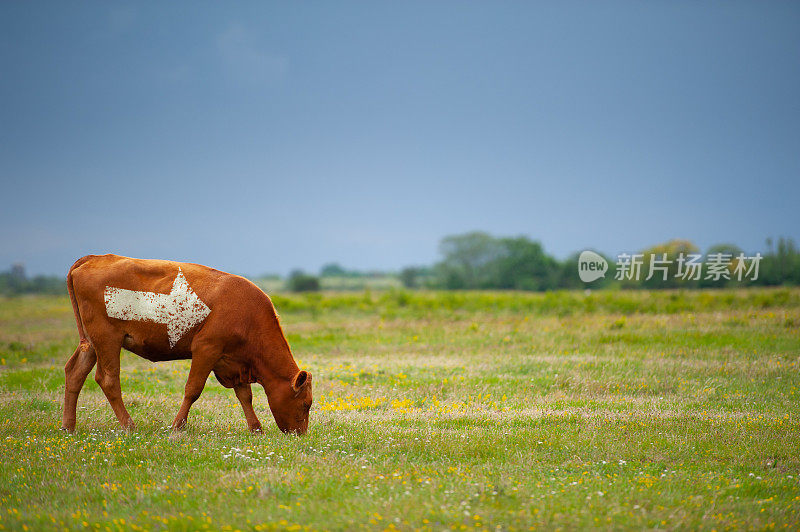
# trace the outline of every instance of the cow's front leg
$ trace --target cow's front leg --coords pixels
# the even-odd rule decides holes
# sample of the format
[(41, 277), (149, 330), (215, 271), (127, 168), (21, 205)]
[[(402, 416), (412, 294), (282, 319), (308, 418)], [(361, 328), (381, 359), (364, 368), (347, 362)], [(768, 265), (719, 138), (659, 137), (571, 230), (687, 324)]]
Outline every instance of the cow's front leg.
[(193, 404), (200, 396), (209, 375), (220, 356), (211, 355), (206, 351), (193, 353), (190, 371), (185, 388), (185, 392), (183, 401), (179, 411), (174, 420), (172, 426), (172, 430), (179, 430), (183, 429), (187, 422), (189, 410)]
[(234, 391), (242, 406), (249, 429), (253, 432), (261, 432), (262, 428), (261, 424), (256, 415), (252, 403), (252, 392), (251, 385), (248, 383), (234, 386)]

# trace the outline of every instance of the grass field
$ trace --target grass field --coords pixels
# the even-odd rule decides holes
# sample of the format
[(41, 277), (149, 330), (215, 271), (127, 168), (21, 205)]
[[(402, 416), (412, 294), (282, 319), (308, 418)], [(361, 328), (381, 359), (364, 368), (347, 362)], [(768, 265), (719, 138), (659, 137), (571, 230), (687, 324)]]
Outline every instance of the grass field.
[(531, 528), (798, 529), (800, 520), (800, 289), (693, 292), (569, 292), (545, 294), (389, 292), (274, 296), (297, 361), (313, 373), (315, 400), (309, 434), (302, 438), (283, 436), (275, 427), (262, 392), (254, 400), (266, 434), (250, 435), (235, 396), (211, 378), (183, 433), (171, 436), (168, 427), (181, 402), (188, 362), (153, 364), (123, 352), (123, 395), (138, 428), (132, 434), (121, 432), (101, 391), (90, 377), (79, 401), (77, 434), (59, 432), (65, 363), (78, 341), (68, 298), (0, 298), (0, 526), (5, 529), (337, 529), (527, 529)]

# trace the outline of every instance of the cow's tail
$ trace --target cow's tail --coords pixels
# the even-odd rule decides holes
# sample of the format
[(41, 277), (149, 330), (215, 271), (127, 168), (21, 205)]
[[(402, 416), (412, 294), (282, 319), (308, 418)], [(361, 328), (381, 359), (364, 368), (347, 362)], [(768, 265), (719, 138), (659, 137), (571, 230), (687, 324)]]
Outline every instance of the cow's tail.
[(91, 345), (90, 342), (86, 336), (79, 309), (75, 295), (73, 285), (73, 271), (88, 260), (90, 256), (86, 256), (77, 260), (70, 269), (67, 276), (67, 286), (68, 292), (75, 316), (77, 328), (79, 333), (80, 341), (79, 350), (84, 351), (89, 349)]

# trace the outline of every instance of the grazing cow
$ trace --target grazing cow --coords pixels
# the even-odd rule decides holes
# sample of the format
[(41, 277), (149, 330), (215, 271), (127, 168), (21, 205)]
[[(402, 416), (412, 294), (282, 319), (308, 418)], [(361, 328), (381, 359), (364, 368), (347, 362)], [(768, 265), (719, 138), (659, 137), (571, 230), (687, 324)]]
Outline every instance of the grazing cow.
[(307, 430), (312, 399), (311, 374), (297, 367), (270, 298), (251, 282), (241, 277), (200, 265), (162, 260), (144, 260), (110, 255), (82, 257), (72, 266), (66, 279), (80, 337), (80, 344), (65, 366), (66, 382), (63, 429), (71, 432), (75, 430), (77, 398), (88, 374), (97, 363), (96, 378), (122, 427), (133, 428), (133, 422), (122, 401), (120, 381), (120, 352), (122, 347), (150, 361), (190, 359), (191, 364), (183, 401), (171, 427), (178, 430), (186, 424), (190, 408), (200, 395), (211, 371), (223, 386), (233, 389), (243, 408), (249, 428), (253, 431), (262, 430), (253, 408), (251, 384), (258, 383), (265, 389), (269, 405), (278, 426), (283, 432), (303, 434)]

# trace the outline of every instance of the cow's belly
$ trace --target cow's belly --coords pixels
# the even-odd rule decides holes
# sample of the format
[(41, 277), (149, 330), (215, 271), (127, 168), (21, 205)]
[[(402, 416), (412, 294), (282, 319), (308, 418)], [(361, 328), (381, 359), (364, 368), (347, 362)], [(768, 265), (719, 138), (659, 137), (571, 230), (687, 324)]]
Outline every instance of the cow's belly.
[(155, 340), (145, 337), (138, 337), (134, 334), (126, 334), (123, 340), (122, 347), (146, 359), (154, 362), (163, 361), (187, 359), (191, 359), (191, 352), (177, 346), (171, 349), (167, 340)]

